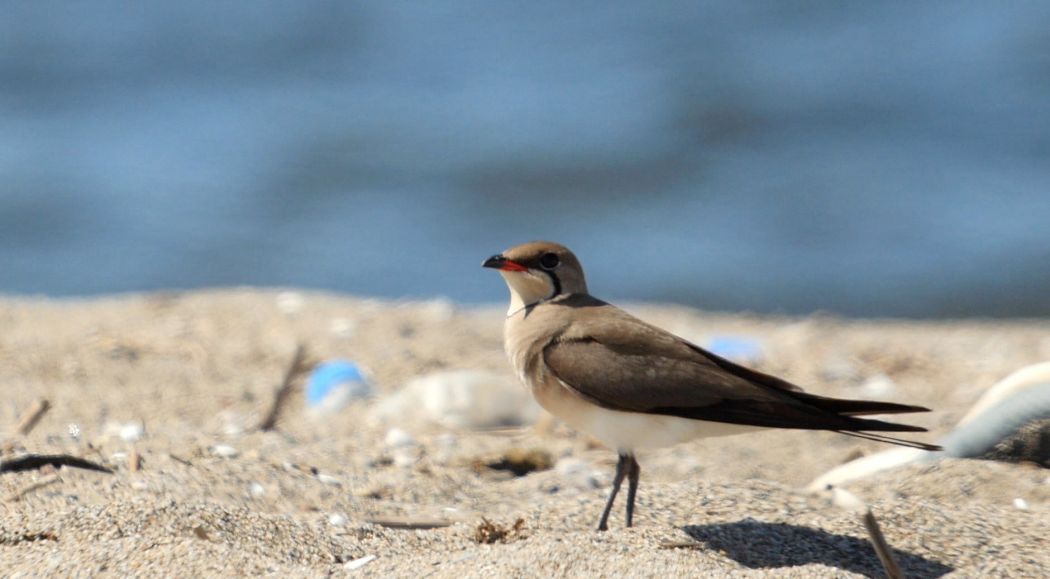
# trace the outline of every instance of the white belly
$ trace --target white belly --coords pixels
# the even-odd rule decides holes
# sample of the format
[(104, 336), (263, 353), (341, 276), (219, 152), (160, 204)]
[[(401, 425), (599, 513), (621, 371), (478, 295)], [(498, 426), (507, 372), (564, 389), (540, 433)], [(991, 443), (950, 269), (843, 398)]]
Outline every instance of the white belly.
[(724, 436), (752, 432), (762, 427), (687, 419), (671, 416), (618, 411), (600, 407), (580, 398), (554, 379), (543, 385), (534, 385), (533, 392), (541, 406), (574, 428), (596, 438), (617, 451), (629, 453), (639, 449), (648, 449), (670, 446), (697, 438)]

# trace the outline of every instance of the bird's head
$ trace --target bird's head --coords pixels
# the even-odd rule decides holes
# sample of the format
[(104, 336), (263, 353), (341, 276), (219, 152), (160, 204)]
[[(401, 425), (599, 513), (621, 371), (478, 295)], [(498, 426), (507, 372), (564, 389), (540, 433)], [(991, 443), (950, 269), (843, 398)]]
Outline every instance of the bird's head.
[(483, 261), (483, 267), (498, 269), (504, 278), (511, 292), (512, 304), (517, 300), (522, 305), (530, 305), (565, 294), (574, 294), (587, 293), (586, 283), (582, 267), (574, 254), (566, 247), (556, 243), (543, 241), (537, 241), (516, 246)]

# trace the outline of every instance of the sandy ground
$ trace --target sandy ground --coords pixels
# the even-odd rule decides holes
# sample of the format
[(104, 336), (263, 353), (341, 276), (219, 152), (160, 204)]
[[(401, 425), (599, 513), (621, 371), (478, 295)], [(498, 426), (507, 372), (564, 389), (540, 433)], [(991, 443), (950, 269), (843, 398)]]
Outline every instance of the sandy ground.
[[(563, 427), (485, 432), (452, 432), (414, 423), (393, 424), (413, 433), (412, 460), (396, 459), (383, 439), (391, 425), (376, 423), (370, 402), (357, 402), (332, 418), (319, 419), (304, 412), (301, 393), (291, 396), (276, 431), (257, 430), (297, 344), (304, 343), (312, 359), (349, 358), (369, 368), (382, 397), (415, 376), (438, 369), (473, 368), (511, 373), (501, 350), (502, 308), (461, 309), (444, 302), (392, 303), (323, 294), (228, 289), (214, 292), (120, 296), (93, 301), (0, 298), (0, 432), (12, 432), (22, 412), (41, 396), (53, 406), (28, 436), (3, 435), (6, 461), (28, 454), (74, 454), (113, 468), (113, 475), (66, 467), (0, 474), (0, 574), (7, 576), (313, 576), (334, 575), (466, 577), (553, 576), (881, 576), (882, 569), (858, 517), (798, 489), (833, 465), (882, 448), (876, 444), (828, 433), (768, 432), (692, 443), (641, 455), (642, 481), (634, 529), (623, 529), (621, 503), (608, 533), (593, 532), (614, 464), (614, 454)], [(1050, 359), (1050, 324), (1046, 320), (937, 322), (855, 321), (827, 317), (785, 318), (716, 314), (677, 307), (628, 307), (638, 315), (700, 343), (715, 335), (750, 336), (764, 344), (758, 368), (783, 375), (817, 393), (862, 397), (874, 383), (887, 392), (884, 398), (930, 406), (937, 411), (908, 418), (933, 432), (918, 437), (931, 441), (946, 433), (985, 389), (1017, 367)], [(1028, 464), (954, 460), (897, 469), (847, 486), (871, 505), (908, 576), (1038, 577), (1050, 570), (1050, 471)], [(556, 461), (575, 461), (597, 473), (589, 485), (552, 468), (519, 477), (483, 466), (513, 449), (544, 450)], [(482, 517), (505, 529), (521, 519), (520, 529), (491, 544), (478, 541)], [(129, 443), (119, 436), (119, 425), (138, 422), (145, 426), (142, 438)], [(389, 528), (389, 520), (451, 524), (428, 530)], [(129, 468), (128, 453), (142, 457), (138, 472)]]

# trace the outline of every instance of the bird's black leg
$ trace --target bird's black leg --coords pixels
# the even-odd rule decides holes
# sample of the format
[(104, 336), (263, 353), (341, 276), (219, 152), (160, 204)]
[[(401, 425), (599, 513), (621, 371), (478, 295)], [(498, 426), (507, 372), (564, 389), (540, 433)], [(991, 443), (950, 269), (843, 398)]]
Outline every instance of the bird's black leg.
[(629, 485), (627, 498), (626, 517), (626, 527), (632, 527), (634, 506), (637, 488), (639, 483), (640, 471), (640, 467), (637, 461), (633, 455), (628, 455), (627, 476)]
[(623, 480), (627, 473), (628, 469), (628, 463), (631, 459), (630, 455), (624, 454), (619, 454), (618, 461), (611, 491), (601, 517), (597, 530), (604, 531), (608, 528), (607, 523), (610, 512)]

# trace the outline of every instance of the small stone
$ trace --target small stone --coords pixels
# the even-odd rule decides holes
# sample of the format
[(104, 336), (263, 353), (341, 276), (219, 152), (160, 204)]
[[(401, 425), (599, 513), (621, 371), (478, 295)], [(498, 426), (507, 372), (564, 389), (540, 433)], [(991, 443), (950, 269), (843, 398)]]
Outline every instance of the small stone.
[(342, 567), (346, 570), (355, 570), (364, 566), (371, 562), (377, 558), (375, 555), (370, 555), (363, 557), (346, 562)]
[(1015, 498), (1013, 501), (1013, 505), (1016, 509), (1024, 511), (1030, 510), (1028, 502), (1022, 498)]
[(357, 326), (356, 322), (347, 318), (343, 318), (333, 318), (329, 324), (329, 332), (337, 338), (348, 339), (353, 336)]
[(390, 428), (386, 434), (384, 440), (385, 445), (392, 448), (397, 448), (413, 446), (416, 444), (414, 437), (409, 433), (399, 428)]
[(212, 454), (224, 458), (235, 458), (241, 453), (230, 445), (216, 445), (210, 448)]
[(297, 292), (281, 292), (277, 297), (276, 302), (279, 310), (286, 314), (294, 314), (300, 311), (303, 307), (305, 303), (305, 300), (301, 294)]
[(328, 521), (330, 525), (338, 527), (342, 527), (346, 525), (348, 521), (346, 516), (338, 513), (334, 513), (328, 516)]
[(250, 495), (254, 498), (259, 498), (263, 497), (266, 493), (265, 487), (261, 484), (257, 482), (252, 482), (249, 487), (249, 491)]
[(135, 422), (122, 425), (119, 430), (119, 437), (126, 442), (135, 442), (141, 439), (144, 433), (144, 426), (140, 423), (133, 423)]
[(875, 398), (883, 398), (893, 396), (897, 390), (897, 386), (893, 380), (884, 374), (879, 374), (869, 378), (861, 385), (861, 389), (864, 395)]

